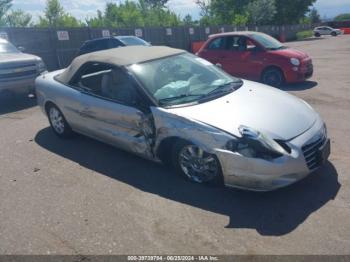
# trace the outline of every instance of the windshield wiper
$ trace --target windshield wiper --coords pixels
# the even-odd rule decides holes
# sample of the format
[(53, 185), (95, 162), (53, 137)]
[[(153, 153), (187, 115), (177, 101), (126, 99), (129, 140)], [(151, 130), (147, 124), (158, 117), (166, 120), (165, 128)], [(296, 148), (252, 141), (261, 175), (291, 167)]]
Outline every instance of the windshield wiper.
[(158, 102), (163, 105), (166, 104), (168, 103), (166, 102), (169, 102), (180, 99), (184, 98), (193, 97), (200, 97), (204, 95), (202, 94), (182, 94), (180, 95), (161, 99), (160, 98)]
[[(205, 95), (204, 95), (205, 97), (220, 93), (225, 93), (230, 92), (235, 90), (236, 88), (241, 86), (243, 82), (241, 79), (240, 81), (236, 81), (228, 82), (224, 84), (220, 85), (216, 88)], [(225, 87), (230, 87), (227, 89), (225, 89)], [(236, 84), (238, 85), (235, 85)]]

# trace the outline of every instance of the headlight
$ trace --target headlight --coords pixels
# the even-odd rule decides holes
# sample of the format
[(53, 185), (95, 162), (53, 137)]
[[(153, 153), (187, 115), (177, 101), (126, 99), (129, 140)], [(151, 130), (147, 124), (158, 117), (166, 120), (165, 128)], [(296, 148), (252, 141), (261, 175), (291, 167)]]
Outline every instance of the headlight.
[(290, 60), (291, 64), (295, 66), (299, 66), (300, 64), (300, 63), (299, 59), (295, 58), (291, 58)]
[(46, 71), (46, 67), (45, 63), (41, 60), (39, 60), (37, 64), (38, 70), (41, 74), (43, 72)]
[(261, 158), (267, 160), (275, 159), (289, 153), (288, 146), (281, 141), (278, 142), (272, 139), (260, 132), (251, 128), (244, 126), (240, 126), (239, 131), (243, 137), (235, 139), (228, 141), (225, 148), (233, 152), (236, 152), (246, 157), (257, 158)]

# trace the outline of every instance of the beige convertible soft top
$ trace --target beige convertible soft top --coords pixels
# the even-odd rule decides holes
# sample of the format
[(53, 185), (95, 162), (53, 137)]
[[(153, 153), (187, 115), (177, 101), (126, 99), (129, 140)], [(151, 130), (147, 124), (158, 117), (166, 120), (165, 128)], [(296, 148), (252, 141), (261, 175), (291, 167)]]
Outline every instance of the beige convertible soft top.
[(160, 58), (174, 55), (186, 52), (186, 51), (178, 49), (171, 48), (163, 46), (129, 46), (127, 47), (123, 47), (105, 50), (82, 55), (74, 59), (69, 67), (56, 77), (57, 80), (63, 83), (68, 84), (71, 79), (82, 65), (88, 62), (92, 62), (105, 63), (117, 66), (125, 66), (144, 62)]

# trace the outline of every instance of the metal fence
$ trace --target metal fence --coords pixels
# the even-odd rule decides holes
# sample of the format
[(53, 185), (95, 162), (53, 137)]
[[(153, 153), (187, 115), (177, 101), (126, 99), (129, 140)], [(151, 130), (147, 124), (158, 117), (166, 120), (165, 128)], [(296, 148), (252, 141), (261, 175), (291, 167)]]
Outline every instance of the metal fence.
[(0, 37), (5, 37), (15, 45), (25, 47), (25, 52), (34, 54), (43, 58), (49, 70), (53, 70), (66, 67), (76, 55), (77, 51), (84, 41), (110, 35), (136, 35), (155, 45), (163, 45), (183, 49), (190, 51), (193, 42), (203, 41), (207, 40), (209, 35), (221, 32), (242, 31), (246, 30), (263, 32), (278, 38), (282, 37), (287, 40), (294, 39), (297, 32), (310, 29), (312, 25), (296, 25), (274, 26), (232, 26), (227, 25), (223, 26), (197, 27), (182, 26), (176, 27), (114, 28), (64, 28), (60, 29), (38, 28), (0, 28)]

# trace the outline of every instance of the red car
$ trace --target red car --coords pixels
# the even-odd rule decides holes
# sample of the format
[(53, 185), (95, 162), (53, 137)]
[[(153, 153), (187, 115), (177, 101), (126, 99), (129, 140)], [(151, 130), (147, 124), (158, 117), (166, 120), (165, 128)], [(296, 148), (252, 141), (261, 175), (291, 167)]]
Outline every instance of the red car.
[(287, 47), (271, 36), (257, 32), (231, 32), (212, 35), (206, 42), (198, 52), (197, 55), (209, 61), (222, 67), (227, 72), (235, 76), (262, 82), (269, 85), (278, 87), (285, 83), (291, 83), (304, 81), (312, 76), (313, 72), (313, 66), (311, 58), (305, 53)]

